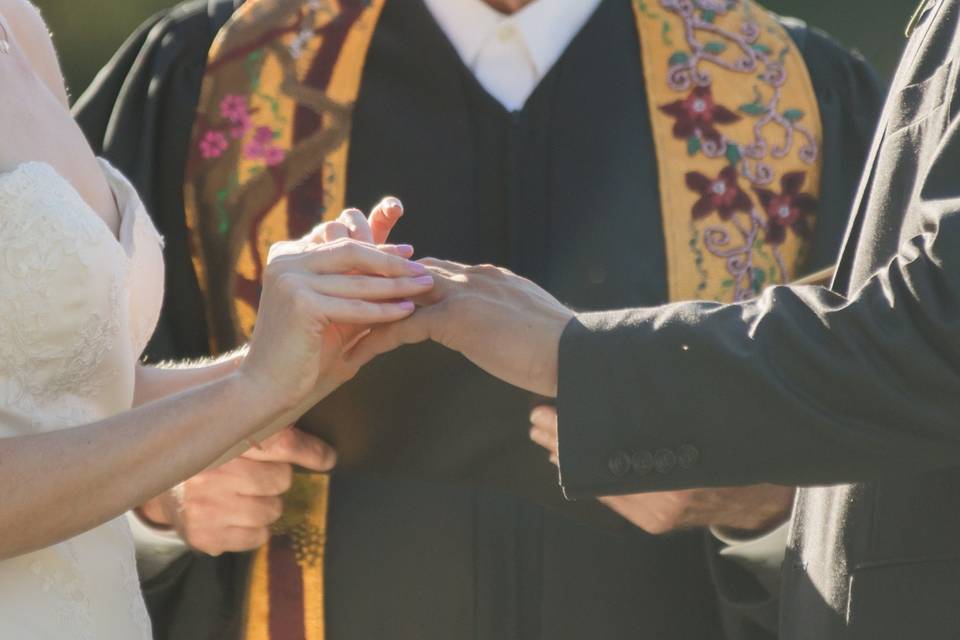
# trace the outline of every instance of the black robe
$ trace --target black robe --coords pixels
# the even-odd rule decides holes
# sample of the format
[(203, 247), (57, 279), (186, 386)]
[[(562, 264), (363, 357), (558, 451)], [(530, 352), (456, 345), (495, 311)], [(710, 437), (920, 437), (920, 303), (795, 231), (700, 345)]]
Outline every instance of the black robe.
[[(613, 525), (598, 529), (514, 494), (560, 502), (559, 490), (547, 497), (524, 488), (556, 485), (555, 471), (527, 438), (527, 413), (535, 399), (480, 372), (460, 357), (431, 344), (409, 347), (375, 361), (316, 410), (348, 432), (351, 424), (397, 423), (378, 444), (333, 481), (326, 573), (328, 638), (633, 638), (680, 639), (721, 637), (717, 600), (731, 636), (760, 638), (776, 612), (771, 600), (745, 575), (718, 557), (696, 531), (657, 539), (612, 518)], [(629, 0), (606, 0), (518, 113), (508, 113), (479, 86), (420, 0), (388, 1), (372, 41), (354, 116), (346, 202), (366, 209), (387, 193), (401, 197), (407, 210), (392, 239), (415, 244), (419, 254), (504, 265), (537, 281), (579, 310), (654, 305), (666, 299), (665, 261), (655, 159), (635, 25)], [(79, 101), (77, 115), (95, 148), (132, 176), (167, 241), (167, 292), (161, 325), (148, 353), (155, 359), (207, 354), (202, 301), (189, 258), (182, 202), (183, 167), (207, 49), (230, 0), (191, 2), (154, 19), (130, 40)], [(787, 26), (807, 61), (818, 97), (824, 129), (822, 203), (807, 271), (832, 264), (880, 102), (880, 86), (866, 64), (802, 23)], [(244, 591), (248, 555), (187, 556), (147, 587), (157, 638), (214, 638), (235, 635)], [(505, 443), (489, 426), (515, 424), (515, 440)], [(336, 443), (349, 463), (348, 443)], [(511, 494), (483, 487), (505, 484)]]

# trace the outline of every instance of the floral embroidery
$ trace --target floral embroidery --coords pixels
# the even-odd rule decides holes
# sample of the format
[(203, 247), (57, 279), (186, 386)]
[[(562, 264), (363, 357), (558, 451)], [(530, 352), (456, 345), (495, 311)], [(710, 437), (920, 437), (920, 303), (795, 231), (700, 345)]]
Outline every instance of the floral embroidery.
[(800, 191), (805, 180), (805, 172), (790, 172), (781, 178), (781, 193), (777, 194), (767, 189), (753, 188), (768, 216), (766, 242), (770, 244), (782, 244), (786, 236), (786, 229), (790, 228), (801, 237), (807, 238), (812, 234), (806, 218), (816, 213), (817, 200), (809, 194)]
[(220, 157), (227, 149), (229, 145), (227, 138), (220, 131), (208, 131), (203, 136), (199, 144), (201, 155), (204, 159), (211, 159)]
[(736, 170), (731, 166), (727, 166), (722, 170), (717, 178), (713, 180), (698, 172), (689, 172), (686, 177), (686, 183), (689, 188), (700, 193), (701, 197), (695, 204), (692, 211), (693, 219), (699, 219), (705, 217), (716, 210), (722, 220), (730, 220), (737, 210), (748, 214), (753, 206), (751, 201), (744, 191), (738, 185)]
[(251, 128), (252, 124), (250, 112), (247, 99), (243, 96), (230, 94), (225, 96), (221, 102), (220, 107), (221, 116), (233, 125), (230, 129), (230, 134), (233, 139), (240, 139)]
[(675, 137), (687, 140), (692, 137), (697, 140), (708, 139), (719, 145), (721, 136), (713, 124), (730, 124), (742, 118), (722, 105), (715, 105), (709, 86), (695, 87), (687, 98), (660, 107), (661, 111), (677, 119), (672, 132)]
[(272, 128), (265, 126), (258, 126), (252, 140), (244, 149), (244, 158), (251, 160), (262, 159), (269, 166), (275, 166), (281, 163), (286, 155), (283, 149), (272, 144), (278, 135)]
[[(722, 225), (708, 226), (699, 235), (695, 226), (690, 246), (697, 257), (701, 241), (708, 255), (721, 259), (729, 277), (720, 284), (737, 301), (753, 297), (764, 283), (788, 279), (788, 271), (781, 250), (789, 232), (807, 239), (818, 202), (812, 195), (799, 192), (806, 178), (806, 171), (794, 171), (780, 177), (781, 194), (768, 189), (777, 176), (773, 161), (783, 159), (795, 150), (800, 162), (813, 166), (819, 154), (814, 135), (803, 125), (805, 110), (782, 102), (787, 78), (785, 63), (788, 55), (797, 55), (785, 35), (781, 41), (775, 29), (762, 29), (750, 2), (743, 0), (659, 0), (660, 9), (681, 19), (685, 46), (674, 49), (667, 61), (666, 82), (670, 90), (686, 94), (675, 101), (658, 104), (659, 111), (673, 118), (672, 137), (685, 142), (688, 156), (719, 160), (725, 164), (714, 178), (696, 170), (685, 173), (686, 187), (700, 196), (692, 206), (692, 220), (706, 220), (716, 212)], [(714, 98), (714, 69), (741, 74), (746, 82), (754, 78), (753, 97), (738, 104), (722, 104)], [(729, 131), (732, 124), (741, 132), (744, 119), (751, 121), (750, 137), (734, 138)], [(706, 277), (701, 258), (696, 267), (703, 278), (697, 290), (705, 290)], [(720, 20), (741, 10), (743, 19)], [(783, 134), (781, 139), (770, 138), (774, 126)], [(651, 19), (662, 19), (646, 10), (641, 13)], [(774, 266), (767, 268), (757, 263), (758, 258)]]

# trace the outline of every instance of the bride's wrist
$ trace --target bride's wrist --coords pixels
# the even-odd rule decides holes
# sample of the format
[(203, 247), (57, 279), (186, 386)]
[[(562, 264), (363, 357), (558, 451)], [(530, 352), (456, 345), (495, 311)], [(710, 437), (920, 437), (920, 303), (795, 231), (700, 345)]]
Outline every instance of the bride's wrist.
[(236, 398), (237, 406), (242, 407), (242, 415), (250, 416), (254, 419), (247, 426), (251, 434), (258, 431), (292, 409), (293, 401), (288, 400), (271, 388), (269, 384), (245, 367), (239, 366), (224, 379), (231, 387), (231, 396)]

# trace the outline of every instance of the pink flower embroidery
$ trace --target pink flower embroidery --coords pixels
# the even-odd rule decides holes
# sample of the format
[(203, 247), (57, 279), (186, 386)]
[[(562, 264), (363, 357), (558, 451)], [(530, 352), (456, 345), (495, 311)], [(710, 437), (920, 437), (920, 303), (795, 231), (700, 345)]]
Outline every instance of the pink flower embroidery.
[(220, 157), (228, 147), (228, 142), (225, 136), (221, 133), (217, 131), (207, 131), (199, 142), (199, 147), (201, 155), (204, 159), (212, 159)]
[(269, 127), (265, 126), (261, 126), (256, 128), (251, 142), (247, 144), (244, 150), (244, 155), (246, 159), (262, 159), (269, 166), (275, 166), (281, 163), (285, 157), (285, 151), (277, 147), (272, 144), (275, 138), (274, 131)]
[(238, 123), (248, 116), (247, 99), (240, 95), (228, 94), (222, 100), (220, 104), (220, 111), (222, 116), (232, 122)]
[(263, 158), (268, 166), (276, 166), (283, 162), (285, 156), (285, 152), (283, 149), (275, 147), (268, 147)]
[(255, 143), (262, 145), (269, 145), (274, 139), (274, 131), (269, 127), (265, 126), (261, 126), (256, 128), (253, 139)]
[(252, 125), (250, 117), (247, 99), (243, 95), (227, 94), (222, 100), (220, 104), (220, 111), (222, 116), (231, 122), (234, 126), (230, 128), (230, 134), (232, 138), (237, 139), (243, 137)]

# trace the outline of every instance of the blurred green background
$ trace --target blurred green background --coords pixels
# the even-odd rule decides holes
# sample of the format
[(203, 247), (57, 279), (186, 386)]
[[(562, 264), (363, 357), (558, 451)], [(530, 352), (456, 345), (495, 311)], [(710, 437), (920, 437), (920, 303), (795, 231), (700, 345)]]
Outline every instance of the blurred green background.
[[(43, 12), (53, 33), (72, 95), (79, 95), (96, 72), (137, 25), (153, 13), (174, 4), (169, 0), (33, 0)], [(888, 78), (904, 45), (903, 29), (916, 3), (911, 0), (767, 0), (764, 5), (778, 13), (800, 17), (826, 30), (843, 43), (860, 51)], [(411, 0), (391, 0), (401, 2)]]

